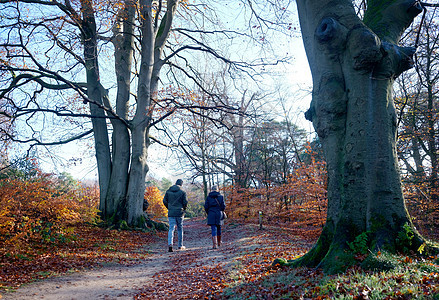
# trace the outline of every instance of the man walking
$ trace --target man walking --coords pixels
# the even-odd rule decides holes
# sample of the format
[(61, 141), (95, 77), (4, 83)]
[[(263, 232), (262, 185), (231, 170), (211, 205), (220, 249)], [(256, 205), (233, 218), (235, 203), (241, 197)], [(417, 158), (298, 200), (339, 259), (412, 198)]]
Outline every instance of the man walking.
[(171, 186), (166, 192), (163, 201), (163, 203), (168, 210), (169, 229), (168, 236), (168, 240), (169, 252), (173, 252), (173, 241), (175, 226), (177, 226), (178, 240), (178, 249), (182, 250), (186, 248), (183, 245), (183, 224), (184, 214), (188, 204), (186, 194), (181, 188), (183, 181), (182, 179), (178, 179), (175, 185)]

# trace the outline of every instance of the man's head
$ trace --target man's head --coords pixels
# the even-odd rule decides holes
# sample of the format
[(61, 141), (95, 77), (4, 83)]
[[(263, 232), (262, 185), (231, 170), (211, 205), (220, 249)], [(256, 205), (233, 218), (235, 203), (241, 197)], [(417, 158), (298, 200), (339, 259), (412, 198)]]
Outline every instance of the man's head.
[(218, 191), (218, 186), (217, 185), (213, 185), (211, 188), (212, 191)]
[(183, 180), (182, 179), (178, 179), (176, 182), (176, 185), (182, 186), (183, 184)]

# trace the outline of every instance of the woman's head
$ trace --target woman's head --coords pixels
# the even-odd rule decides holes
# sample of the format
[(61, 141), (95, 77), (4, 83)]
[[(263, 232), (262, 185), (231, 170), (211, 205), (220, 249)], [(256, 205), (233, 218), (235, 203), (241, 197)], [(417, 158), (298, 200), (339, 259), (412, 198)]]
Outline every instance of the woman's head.
[(212, 191), (218, 191), (218, 186), (217, 185), (213, 185), (211, 188)]

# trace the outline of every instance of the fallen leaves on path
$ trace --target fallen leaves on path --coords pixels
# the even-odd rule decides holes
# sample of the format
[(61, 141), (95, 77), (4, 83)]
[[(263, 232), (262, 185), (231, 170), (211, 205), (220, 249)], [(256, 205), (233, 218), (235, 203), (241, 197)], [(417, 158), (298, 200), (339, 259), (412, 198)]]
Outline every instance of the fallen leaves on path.
[(53, 276), (85, 269), (89, 269), (104, 263), (136, 264), (144, 260), (146, 254), (140, 250), (143, 246), (157, 241), (158, 235), (150, 233), (110, 230), (88, 225), (77, 225), (74, 230), (74, 239), (68, 242), (55, 244), (28, 245), (28, 249), (17, 252), (10, 252), (4, 251), (0, 253), (0, 289), (14, 289), (25, 283)]
[[(190, 249), (169, 254), (169, 267), (155, 274), (153, 283), (143, 288), (136, 299), (216, 299), (225, 297), (225, 289), (246, 282), (255, 282), (279, 270), (271, 266), (274, 259), (280, 257), (291, 259), (303, 254), (313, 243), (305, 243), (294, 236), (290, 230), (284, 230), (277, 228), (259, 230), (255, 225), (231, 225), (226, 226), (222, 237), (226, 242), (218, 249), (210, 249), (210, 244), (206, 243), (205, 248)], [(194, 232), (203, 230), (204, 225), (199, 222), (190, 224), (187, 231)], [(241, 293), (246, 286), (242, 284), (242, 288), (235, 289), (233, 293)], [(191, 244), (194, 238), (203, 238), (208, 240), (208, 235), (201, 237), (194, 237), (186, 243)]]
[[(272, 263), (275, 258), (293, 259), (306, 253), (314, 243), (318, 235), (318, 229), (307, 230), (275, 226), (266, 226), (260, 231), (257, 225), (230, 223), (223, 228), (223, 245), (218, 249), (211, 249), (209, 230), (202, 220), (190, 220), (185, 224), (186, 250), (167, 253), (166, 231), (156, 235), (144, 233), (108, 230), (86, 226), (78, 229), (77, 239), (63, 246), (41, 248), (31, 253), (18, 255), (2, 256), (0, 274), (3, 287), (14, 288), (25, 282), (67, 272), (93, 267), (102, 263), (120, 263), (126, 265), (141, 263), (156, 268), (157, 272), (151, 277), (146, 278), (134, 299), (330, 299), (345, 296), (351, 299), (414, 299), (420, 295), (427, 299), (436, 299), (439, 287), (438, 259), (418, 260), (414, 257), (407, 258), (395, 256), (396, 270), (387, 272), (367, 272), (358, 267), (351, 268), (345, 274), (328, 276), (317, 269), (305, 268), (273, 267)], [(154, 253), (149, 254), (146, 249), (154, 249)]]
[[(168, 267), (155, 274), (151, 283), (144, 287), (134, 299), (331, 299), (344, 296), (354, 299), (381, 299), (413, 299), (421, 295), (426, 299), (436, 299), (439, 287), (439, 280), (437, 260), (422, 261), (410, 260), (398, 260), (399, 265), (395, 270), (387, 272), (378, 272), (364, 271), (358, 266), (351, 268), (344, 274), (327, 276), (320, 269), (306, 268), (273, 267), (272, 263), (275, 258), (293, 259), (302, 255), (312, 247), (318, 235), (318, 230), (307, 230), (265, 226), (263, 230), (259, 230), (257, 226), (246, 224), (229, 224), (226, 228), (223, 237), (227, 242), (221, 248), (213, 250), (207, 242), (209, 235), (197, 234), (207, 241), (204, 247), (175, 252), (168, 255)], [(192, 232), (200, 231), (203, 225), (199, 222), (190, 224), (188, 230)]]

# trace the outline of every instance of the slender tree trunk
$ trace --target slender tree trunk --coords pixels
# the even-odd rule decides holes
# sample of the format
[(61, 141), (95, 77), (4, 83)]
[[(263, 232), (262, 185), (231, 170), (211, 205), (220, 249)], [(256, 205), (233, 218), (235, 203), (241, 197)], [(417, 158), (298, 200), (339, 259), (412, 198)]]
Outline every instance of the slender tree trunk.
[[(434, 203), (438, 202), (439, 199), (437, 183), (438, 185), (438, 170), (439, 172), (438, 161), (437, 149), (436, 140), (436, 119), (435, 121), (436, 110), (434, 102), (435, 99), (433, 89), (433, 83), (431, 71), (431, 56), (427, 56), (426, 72), (427, 96), (427, 113), (428, 135), (427, 141), (429, 152), (431, 167), (431, 172), (429, 180), (430, 182), (431, 198)], [(430, 49), (427, 49), (428, 53), (430, 53)]]
[(232, 137), (234, 154), (235, 162), (234, 173), (235, 171), (234, 180), (234, 184), (238, 189), (246, 188), (247, 184), (247, 173), (245, 169), (246, 167), (246, 162), (244, 154), (244, 125), (245, 120), (244, 116), (250, 104), (254, 97), (254, 94), (246, 104), (245, 98), (246, 93), (245, 91), (242, 97), (239, 110), (239, 114), (236, 121), (235, 116), (230, 116), (231, 120), (230, 120), (232, 127), (231, 131)]
[[(410, 119), (411, 123), (411, 128), (413, 128), (413, 137), (411, 142), (412, 148), (412, 156), (415, 164), (415, 168), (412, 172), (418, 182), (420, 182), (421, 178), (425, 178), (425, 171), (422, 162), (421, 150), (420, 152), (421, 147), (419, 139), (419, 136), (416, 136), (415, 132), (419, 130), (417, 124), (417, 118), (414, 113), (413, 113)], [(414, 112), (418, 110), (418, 99), (415, 99), (414, 102), (415, 107), (413, 108)]]
[[(127, 215), (125, 219), (129, 225), (132, 225), (140, 227), (144, 225), (140, 223), (143, 214), (142, 208), (145, 188), (145, 178), (148, 171), (147, 159), (148, 153), (149, 141), (147, 137), (148, 133), (147, 126), (144, 124), (139, 124), (132, 130), (132, 156), (128, 189), (127, 197), (126, 210)], [(149, 120), (147, 119), (145, 123)]]
[(137, 226), (143, 213), (142, 208), (144, 191), (145, 187), (145, 178), (148, 170), (147, 161), (148, 148), (149, 144), (148, 137), (148, 129), (151, 119), (148, 113), (152, 98), (151, 84), (154, 62), (155, 34), (151, 6), (152, 4), (150, 0), (140, 0), (140, 18), (142, 18), (141, 31), (141, 58), (138, 82), (137, 103), (136, 113), (133, 119), (131, 132), (132, 138), (132, 151), (126, 204), (125, 207), (127, 224)]
[(108, 131), (106, 123), (105, 114), (101, 107), (97, 106), (95, 103), (103, 105), (102, 92), (100, 81), (97, 48), (97, 39), (96, 26), (92, 4), (90, 0), (81, 0), (83, 16), (83, 31), (84, 55), (86, 66), (87, 93), (89, 98), (93, 101), (89, 103), (90, 110), (92, 117), (92, 125), (94, 133), (95, 147), (95, 153), (97, 162), (100, 192), (100, 208), (101, 214), (106, 215), (109, 208), (108, 203), (105, 201), (109, 185), (112, 168)]
[(244, 179), (245, 169), (244, 146), (244, 118), (241, 114), (238, 117), (238, 122), (233, 129), (234, 133), (233, 135), (233, 139), (235, 158), (236, 165), (235, 170), (236, 168), (235, 175), (235, 185), (239, 188), (246, 188), (246, 183)]
[(202, 167), (202, 175), (203, 185), (204, 199), (206, 199), (208, 195), (208, 187), (207, 180), (206, 175), (207, 177), (206, 154), (206, 135), (205, 137), (206, 123), (204, 118), (203, 116), (201, 120), (201, 124), (202, 128), (200, 138), (201, 142), (200, 146), (201, 148), (202, 164), (201, 169)]
[[(304, 43), (313, 78), (313, 99), (306, 117), (311, 120), (323, 146), (328, 168), (328, 203), (327, 222), (316, 246), (297, 262), (313, 266), (319, 265), (331, 272), (343, 268), (346, 262), (342, 259), (350, 241), (363, 232), (370, 232), (371, 249), (394, 249), (399, 246), (394, 241), (405, 223), (411, 224), (403, 199), (396, 152), (396, 115), (392, 95), (393, 80), (411, 66), (412, 48), (403, 48), (396, 45), (402, 33), (422, 9), (416, 1), (402, 1), (370, 0), (363, 23), (357, 16), (350, 0), (324, 0), (316, 1), (298, 0), (297, 3)], [(420, 246), (414, 242), (413, 247)]]

